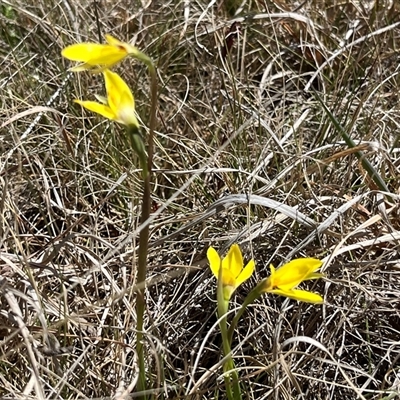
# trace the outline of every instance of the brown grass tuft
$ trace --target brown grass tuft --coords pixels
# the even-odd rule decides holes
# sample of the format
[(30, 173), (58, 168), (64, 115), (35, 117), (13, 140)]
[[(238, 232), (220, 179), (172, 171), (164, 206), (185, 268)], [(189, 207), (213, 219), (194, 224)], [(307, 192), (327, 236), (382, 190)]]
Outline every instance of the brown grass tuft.
[[(234, 338), (234, 358), (246, 390), (244, 399), (393, 399), (400, 395), (399, 343), (400, 321), (399, 97), (400, 81), (398, 64), (400, 7), (397, 1), (341, 2), (334, 0), (226, 2), (131, 2), (126, 0), (93, 2), (39, 0), (30, 4), (17, 0), (0, 3), (0, 132), (0, 307), (0, 396), (7, 399), (39, 399), (132, 398), (138, 373), (135, 354), (135, 278), (141, 187), (139, 166), (119, 125), (108, 123), (72, 103), (73, 98), (91, 98), (103, 88), (101, 75), (67, 73), (70, 63), (60, 57), (61, 48), (78, 41), (99, 41), (106, 32), (136, 45), (157, 63), (160, 89), (148, 277), (146, 340), (154, 398), (193, 399), (224, 398), (220, 338), (216, 324), (215, 284), (204, 257), (210, 244), (223, 253), (233, 241), (240, 243), (246, 258), (255, 257), (257, 268), (255, 276), (237, 291), (231, 308), (239, 307), (252, 285), (268, 275), (268, 264), (279, 265), (292, 258), (304, 256), (324, 258), (326, 279), (308, 287), (325, 295), (325, 306), (313, 306), (270, 296), (250, 306)], [(139, 115), (146, 126), (149, 113), (149, 84), (145, 68), (131, 59), (116, 67), (134, 90)], [(360, 150), (387, 185), (389, 192), (381, 192), (356, 156)], [(315, 96), (315, 90), (357, 147), (350, 150)]]

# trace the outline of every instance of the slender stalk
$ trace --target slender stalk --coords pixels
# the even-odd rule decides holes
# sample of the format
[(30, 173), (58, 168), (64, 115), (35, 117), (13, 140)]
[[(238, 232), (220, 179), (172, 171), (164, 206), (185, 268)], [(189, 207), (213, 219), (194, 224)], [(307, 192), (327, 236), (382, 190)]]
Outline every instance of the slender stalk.
[[(381, 176), (365, 156), (363, 152), (357, 151), (355, 154), (360, 161), (363, 167), (371, 179), (381, 191), (386, 192), (390, 192), (385, 182)], [(355, 148), (356, 146), (355, 142), (352, 139), (347, 133), (323, 101), (315, 91), (314, 95), (323, 107), (329, 118), (335, 127), (339, 132), (343, 138), (349, 148)], [(390, 196), (386, 196), (387, 200), (392, 203), (394, 201)]]
[(228, 338), (227, 320), (226, 316), (229, 308), (229, 300), (224, 299), (224, 291), (222, 279), (222, 268), (220, 268), (219, 273), (217, 292), (218, 316), (221, 319), (219, 324), (222, 338), (224, 356), (227, 357), (223, 366), (225, 386), (226, 386), (226, 393), (228, 400), (240, 400), (242, 399), (238, 376), (231, 354), (231, 342)]
[[(148, 173), (144, 175), (144, 187), (142, 201), (141, 224), (145, 224), (143, 228), (140, 232), (139, 240), (138, 261), (137, 284), (138, 289), (137, 294), (136, 306), (137, 322), (136, 326), (137, 336), (136, 346), (139, 368), (139, 377), (137, 385), (137, 392), (144, 392), (146, 389), (146, 375), (143, 336), (143, 326), (146, 303), (145, 296), (145, 283), (147, 268), (148, 242), (149, 240), (149, 225), (144, 223), (149, 219), (151, 210), (151, 176), (153, 155), (154, 139), (154, 132), (156, 125), (157, 89), (157, 80), (156, 71), (154, 65), (148, 57), (141, 60), (144, 61), (148, 68), (151, 80), (151, 103), (149, 129), (147, 152), (147, 163)], [(138, 398), (147, 399), (146, 394)]]
[(256, 299), (260, 297), (262, 293), (259, 289), (263, 284), (264, 280), (263, 280), (248, 294), (244, 301), (239, 310), (233, 319), (230, 325), (227, 335), (227, 339), (230, 345), (232, 342), (233, 334), (235, 327), (236, 327), (239, 320), (243, 314), (249, 304), (253, 303)]
[[(228, 400), (236, 400), (232, 392), (231, 379), (231, 375), (234, 370), (234, 365), (233, 360), (230, 354), (231, 350), (229, 343), (227, 339), (227, 328), (226, 313), (225, 316), (221, 319), (219, 324), (222, 338), (224, 355), (228, 357), (223, 366), (225, 386), (226, 388), (226, 393)], [(228, 371), (232, 371), (228, 374), (226, 372)]]

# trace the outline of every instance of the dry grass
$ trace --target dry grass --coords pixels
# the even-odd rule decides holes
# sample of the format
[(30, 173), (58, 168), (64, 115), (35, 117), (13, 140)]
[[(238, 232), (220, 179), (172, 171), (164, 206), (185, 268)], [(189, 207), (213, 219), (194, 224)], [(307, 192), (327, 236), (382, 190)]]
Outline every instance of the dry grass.
[[(400, 332), (399, 91), (400, 5), (395, 1), (359, 1), (313, 0), (295, 3), (285, 0), (247, 2), (235, 18), (240, 1), (194, 2), (183, 2), (40, 0), (30, 3), (20, 0), (0, 2), (1, 135), (0, 140), (1, 217), (0, 230), (0, 395), (9, 399), (131, 398), (137, 377), (134, 346), (136, 245), (141, 183), (137, 164), (120, 127), (81, 110), (71, 99), (92, 97), (103, 85), (100, 75), (67, 73), (70, 64), (60, 57), (61, 48), (80, 40), (98, 41), (105, 32), (134, 43), (157, 63), (160, 87), (153, 198), (154, 207), (149, 258), (146, 334), (154, 397), (180, 399), (224, 398), (219, 334), (216, 325), (215, 283), (205, 261), (205, 251), (211, 244), (223, 252), (233, 242), (239, 242), (247, 258), (255, 257), (258, 273), (237, 292), (232, 307), (238, 307), (257, 280), (267, 276), (270, 262), (277, 266), (292, 257), (312, 256), (326, 259), (325, 276), (313, 289), (324, 294), (327, 303), (321, 308), (266, 295), (248, 310), (235, 336), (234, 356), (249, 399), (393, 399), (400, 394)], [(128, 59), (117, 69), (132, 86), (143, 123), (148, 123), (148, 78), (144, 67)], [(354, 151), (361, 151), (387, 184), (388, 193), (381, 193)], [(315, 96), (314, 89), (357, 146), (350, 150)]]

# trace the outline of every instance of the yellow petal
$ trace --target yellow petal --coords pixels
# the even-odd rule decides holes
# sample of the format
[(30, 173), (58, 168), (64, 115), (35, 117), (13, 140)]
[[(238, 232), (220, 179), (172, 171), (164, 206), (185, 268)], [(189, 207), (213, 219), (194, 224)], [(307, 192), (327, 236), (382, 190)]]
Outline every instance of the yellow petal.
[(103, 50), (104, 45), (99, 44), (95, 43), (80, 43), (74, 44), (66, 47), (61, 51), (62, 56), (72, 61), (86, 62), (90, 55), (97, 54), (101, 54), (102, 48)]
[(115, 47), (121, 46), (123, 43), (111, 35), (109, 34), (105, 34), (105, 38), (108, 44)]
[(125, 42), (122, 42), (112, 36), (106, 33), (105, 37), (108, 44), (114, 47), (122, 48), (123, 49), (129, 54), (136, 56), (139, 52), (137, 48)]
[(253, 259), (249, 261), (249, 262), (246, 266), (237, 277), (236, 280), (236, 287), (240, 286), (243, 283), (248, 279), (250, 278), (254, 271), (255, 267), (255, 263)]
[(117, 115), (118, 109), (122, 106), (130, 108), (134, 110), (135, 106), (134, 98), (127, 84), (118, 74), (107, 69), (103, 71), (103, 72), (107, 94), (107, 98), (109, 106)]
[(67, 47), (61, 52), (62, 56), (72, 61), (77, 61), (89, 64), (90, 65), (104, 64), (105, 65), (112, 65), (120, 61), (127, 56), (127, 51), (123, 48), (111, 46), (107, 44), (91, 43), (78, 43)]
[(134, 103), (132, 95), (130, 91), (129, 92), (125, 92), (121, 94), (120, 104), (117, 111), (118, 117), (118, 121), (128, 126), (131, 125), (139, 127), (139, 123), (137, 119), (134, 107)]
[(73, 100), (78, 104), (89, 110), (97, 113), (108, 119), (112, 120), (116, 120), (116, 116), (110, 108), (106, 105), (102, 104), (92, 101), (89, 101)]
[(294, 288), (299, 285), (302, 281), (316, 278), (315, 271), (321, 267), (322, 261), (312, 258), (299, 258), (291, 261), (280, 268), (275, 272), (272, 284), (272, 288), (278, 288), (284, 290), (289, 290)]
[(222, 261), (222, 267), (227, 270), (231, 271), (232, 275), (236, 278), (238, 277), (243, 268), (243, 261), (242, 254), (240, 248), (238, 244), (233, 244), (229, 250), (227, 255), (226, 256)]
[(231, 273), (233, 272), (225, 268), (222, 268), (222, 272), (221, 276), (223, 287), (228, 286), (233, 288), (233, 291), (236, 287), (236, 277)]
[(122, 60), (128, 54), (126, 49), (112, 46), (93, 43), (80, 43), (69, 46), (62, 50), (62, 55), (69, 60), (81, 62), (92, 66), (100, 64), (110, 66)]
[(213, 247), (209, 247), (207, 251), (207, 256), (210, 266), (210, 268), (215, 277), (218, 279), (219, 275), (219, 270), (221, 266), (221, 261), (220, 257), (218, 253)]
[(285, 290), (276, 289), (272, 290), (273, 295), (274, 294), (290, 298), (296, 300), (304, 302), (317, 304), (321, 304), (323, 303), (323, 299), (319, 294), (302, 290)]

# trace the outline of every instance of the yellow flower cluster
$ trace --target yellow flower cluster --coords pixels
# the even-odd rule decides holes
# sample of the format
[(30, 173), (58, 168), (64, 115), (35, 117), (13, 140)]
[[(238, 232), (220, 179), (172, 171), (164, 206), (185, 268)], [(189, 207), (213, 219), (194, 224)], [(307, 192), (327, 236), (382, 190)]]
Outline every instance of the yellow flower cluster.
[(62, 50), (62, 55), (70, 60), (82, 63), (70, 69), (76, 71), (90, 70), (94, 72), (102, 72), (104, 77), (107, 95), (107, 99), (97, 96), (99, 102), (91, 101), (76, 100), (74, 101), (87, 109), (97, 113), (106, 118), (128, 126), (140, 127), (136, 116), (134, 96), (125, 81), (116, 72), (111, 72), (108, 68), (121, 61), (126, 57), (130, 55), (137, 57), (140, 53), (135, 47), (120, 41), (110, 35), (105, 35), (107, 44), (89, 43), (80, 43), (69, 46)]
[[(312, 258), (300, 258), (287, 263), (277, 270), (270, 264), (271, 275), (260, 284), (258, 288), (261, 292), (268, 293), (272, 293), (300, 301), (317, 304), (323, 303), (323, 299), (319, 294), (295, 288), (304, 281), (321, 278), (323, 275), (316, 272), (323, 264), (320, 260)], [(211, 271), (217, 279), (221, 279), (224, 292), (224, 299), (228, 301), (237, 287), (247, 280), (252, 274), (255, 267), (255, 263), (253, 259), (243, 268), (244, 265), (241, 251), (238, 244), (232, 245), (225, 258), (221, 259), (215, 248), (210, 247), (207, 252), (207, 256), (210, 264)]]
[[(81, 43), (68, 46), (62, 52), (63, 57), (81, 63), (70, 70), (75, 71), (89, 70), (103, 73), (106, 88), (107, 98), (96, 96), (99, 101), (75, 100), (81, 106), (102, 116), (130, 127), (139, 128), (139, 123), (136, 116), (134, 96), (125, 81), (116, 73), (108, 69), (128, 56), (132, 56), (147, 63), (149, 59), (135, 47), (127, 43), (118, 40), (110, 35), (104, 35), (108, 44), (88, 43)], [(286, 264), (277, 270), (271, 265), (271, 274), (269, 278), (264, 280), (257, 288), (262, 292), (276, 294), (300, 301), (318, 304), (323, 302), (323, 298), (318, 294), (303, 290), (296, 289), (299, 284), (307, 280), (318, 279), (324, 275), (316, 272), (323, 264), (320, 260), (312, 258), (299, 258)], [(211, 270), (217, 279), (221, 279), (224, 300), (229, 301), (234, 291), (252, 275), (256, 264), (253, 259), (244, 267), (242, 254), (238, 245), (234, 243), (222, 261), (216, 250), (210, 246), (207, 253)]]

